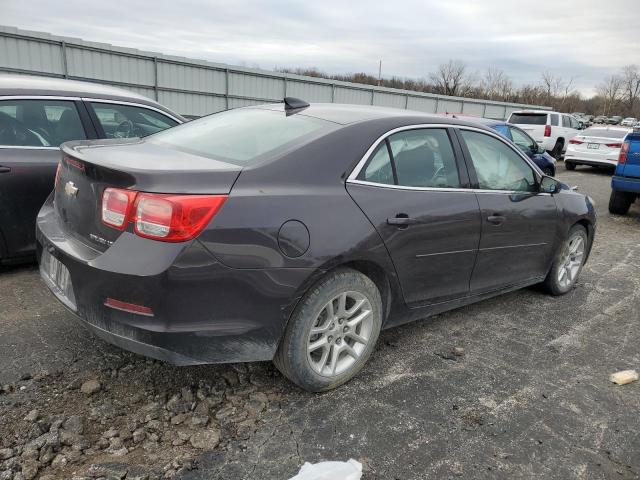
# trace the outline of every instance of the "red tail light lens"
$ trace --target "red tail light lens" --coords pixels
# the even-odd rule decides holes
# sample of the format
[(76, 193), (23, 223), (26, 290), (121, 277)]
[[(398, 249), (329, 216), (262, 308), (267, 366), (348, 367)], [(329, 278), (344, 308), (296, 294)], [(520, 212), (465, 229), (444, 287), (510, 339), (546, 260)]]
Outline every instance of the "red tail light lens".
[(143, 315), (148, 316), (154, 316), (153, 310), (149, 307), (144, 306), (121, 301), (111, 298), (107, 298), (104, 303), (105, 306), (115, 309), (131, 313)]
[(580, 139), (574, 138), (569, 141), (570, 144), (580, 144), (584, 143), (584, 141)]
[(606, 146), (612, 148), (620, 148), (622, 147), (622, 143), (607, 143)]
[(198, 235), (219, 210), (227, 198), (227, 195), (178, 195), (139, 193), (136, 202), (134, 221), (134, 232), (140, 236), (148, 238), (170, 242), (178, 242), (190, 240)]
[(630, 148), (630, 143), (629, 141), (625, 141), (622, 145), (619, 155), (618, 162), (618, 164), (622, 164), (626, 163), (627, 155)]
[(134, 203), (137, 192), (130, 190), (112, 188), (108, 188), (104, 190), (102, 198), (102, 222), (112, 227), (122, 230), (126, 227), (127, 221)]
[(551, 135), (551, 126), (549, 125), (545, 125), (544, 136), (545, 137), (550, 137)]

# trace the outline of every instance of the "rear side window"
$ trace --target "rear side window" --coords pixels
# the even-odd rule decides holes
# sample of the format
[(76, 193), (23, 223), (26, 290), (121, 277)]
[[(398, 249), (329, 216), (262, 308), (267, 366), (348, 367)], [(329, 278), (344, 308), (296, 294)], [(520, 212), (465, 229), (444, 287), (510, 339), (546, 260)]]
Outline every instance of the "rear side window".
[(550, 124), (553, 126), (559, 126), (559, 115), (557, 114), (550, 114)]
[[(358, 179), (385, 184), (390, 184), (394, 183), (401, 186), (431, 188), (460, 188), (460, 181), (456, 161), (449, 137), (445, 129), (417, 129), (397, 133), (390, 136), (380, 144), (360, 173)], [(391, 155), (387, 152), (391, 149)]]
[(532, 125), (545, 125), (547, 122), (547, 114), (535, 113), (513, 113), (509, 119), (509, 123), (517, 124)]
[(335, 123), (324, 120), (299, 114), (286, 116), (285, 112), (254, 108), (244, 108), (217, 113), (182, 125), (153, 136), (150, 141), (168, 145), (186, 152), (221, 160), (240, 165), (247, 165), (257, 161), (267, 155), (275, 154), (297, 145), (301, 145), (312, 138), (334, 128)]
[(568, 116), (564, 115), (562, 116), (563, 126), (563, 127), (570, 128), (571, 128), (571, 124), (570, 119)]
[(121, 138), (144, 137), (161, 131), (174, 126), (178, 124), (178, 122), (163, 114), (147, 108), (129, 105), (93, 102), (90, 104), (105, 134), (106, 138)]
[(86, 139), (86, 135), (74, 101), (54, 100), (2, 100), (0, 104), (0, 146), (52, 147), (57, 147), (66, 141)]

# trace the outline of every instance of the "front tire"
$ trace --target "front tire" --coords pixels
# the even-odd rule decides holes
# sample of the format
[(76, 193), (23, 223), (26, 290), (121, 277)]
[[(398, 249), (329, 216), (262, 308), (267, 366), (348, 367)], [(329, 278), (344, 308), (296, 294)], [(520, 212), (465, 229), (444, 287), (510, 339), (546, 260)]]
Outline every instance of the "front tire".
[(610, 213), (620, 215), (625, 215), (629, 211), (631, 204), (635, 201), (635, 196), (627, 192), (623, 192), (612, 190), (609, 202), (608, 208)]
[(379, 290), (370, 278), (354, 270), (344, 268), (331, 273), (305, 294), (293, 313), (274, 359), (274, 363), (284, 376), (302, 388), (312, 392), (327, 391), (347, 382), (361, 370), (374, 349), (382, 324), (382, 303)]
[(575, 225), (569, 232), (567, 239), (563, 243), (556, 254), (551, 268), (546, 278), (543, 283), (548, 292), (556, 296), (565, 294), (573, 288), (578, 278), (584, 264), (586, 257), (588, 238), (587, 232), (583, 226), (579, 225)]

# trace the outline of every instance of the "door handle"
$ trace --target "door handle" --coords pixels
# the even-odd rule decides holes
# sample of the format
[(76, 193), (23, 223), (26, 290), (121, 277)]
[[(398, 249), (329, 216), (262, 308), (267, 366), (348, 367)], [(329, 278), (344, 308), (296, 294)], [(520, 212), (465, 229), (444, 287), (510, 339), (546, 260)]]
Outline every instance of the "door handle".
[(501, 225), (507, 219), (503, 216), (499, 215), (491, 215), (487, 217), (487, 221), (493, 224), (497, 225)]
[(11, 171), (11, 169), (10, 167), (0, 166), (0, 173), (7, 173)]
[(393, 225), (401, 227), (406, 227), (410, 225), (418, 223), (418, 219), (412, 218), (405, 214), (399, 214), (395, 216), (397, 217), (387, 218), (387, 225)]

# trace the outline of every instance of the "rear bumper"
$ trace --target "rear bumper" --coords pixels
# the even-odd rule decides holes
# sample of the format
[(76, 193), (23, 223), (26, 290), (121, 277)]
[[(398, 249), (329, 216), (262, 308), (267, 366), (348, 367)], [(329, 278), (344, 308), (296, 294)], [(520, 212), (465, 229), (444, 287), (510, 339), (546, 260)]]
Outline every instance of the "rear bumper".
[(597, 166), (616, 167), (618, 163), (618, 157), (619, 153), (617, 152), (610, 154), (598, 154), (583, 152), (579, 152), (572, 149), (568, 148), (565, 154), (565, 163), (568, 162), (575, 164)]
[[(64, 304), (97, 336), (115, 345), (139, 354), (180, 365), (272, 360), (288, 318), (300, 295), (301, 287), (311, 274), (311, 270), (306, 268), (234, 269), (223, 265), (197, 240), (187, 244), (168, 244), (143, 239), (134, 235), (123, 235), (104, 253), (93, 250), (70, 237), (59, 224), (51, 206), (47, 202), (38, 216), (36, 231), (38, 261), (45, 249), (68, 269), (73, 289), (74, 304)], [(136, 314), (104, 306), (106, 297), (151, 308), (154, 316)], [(56, 297), (65, 303), (50, 281), (44, 281)]]
[(631, 178), (627, 177), (613, 176), (612, 179), (612, 189), (617, 191), (621, 191), (635, 193), (640, 194), (640, 178)]

